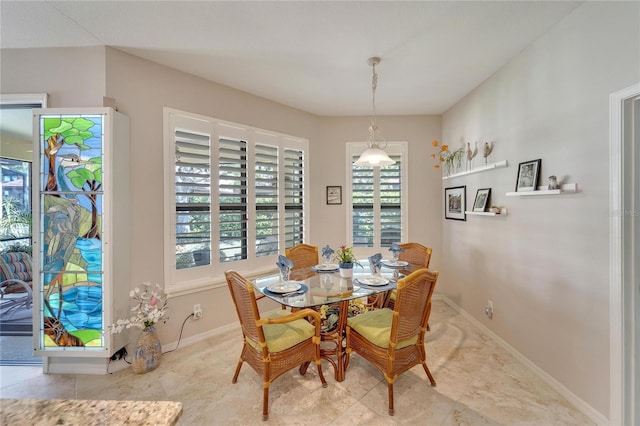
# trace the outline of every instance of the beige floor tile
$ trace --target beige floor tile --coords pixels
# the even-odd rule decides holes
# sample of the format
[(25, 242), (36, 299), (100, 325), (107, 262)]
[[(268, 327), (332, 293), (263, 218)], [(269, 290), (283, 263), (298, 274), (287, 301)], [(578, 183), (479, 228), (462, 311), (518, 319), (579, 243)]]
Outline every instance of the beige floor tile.
[[(351, 357), (345, 381), (336, 383), (332, 366), (323, 360), (322, 367), (328, 386), (323, 389), (314, 364), (302, 377), (296, 368), (274, 381), (270, 389), (268, 425), (477, 425), (546, 424), (587, 425), (592, 423), (532, 372), (442, 301), (434, 301), (430, 323), (431, 329), (426, 338), (427, 362), (437, 382), (436, 388), (431, 386), (422, 367), (417, 366), (399, 377), (394, 384), (395, 416), (388, 416), (388, 388), (382, 374), (368, 362), (356, 354)], [(183, 402), (183, 413), (177, 425), (262, 425), (262, 380), (248, 364), (244, 364), (236, 384), (231, 383), (241, 349), (242, 339), (239, 330), (233, 330), (163, 355), (160, 367), (146, 374), (135, 374), (128, 368), (104, 376), (82, 375), (43, 375), (40, 367), (0, 366), (0, 398), (155, 400), (170, 400)]]

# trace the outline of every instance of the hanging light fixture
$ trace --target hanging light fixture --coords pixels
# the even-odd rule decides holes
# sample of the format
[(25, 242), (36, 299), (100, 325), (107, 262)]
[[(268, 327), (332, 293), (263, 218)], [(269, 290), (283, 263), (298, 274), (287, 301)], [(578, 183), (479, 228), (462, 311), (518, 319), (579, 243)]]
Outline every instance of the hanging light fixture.
[(369, 129), (369, 134), (367, 140), (367, 149), (361, 154), (359, 159), (353, 164), (359, 166), (370, 166), (374, 167), (390, 165), (396, 162), (388, 156), (384, 150), (388, 144), (381, 135), (380, 131), (375, 122), (376, 115), (375, 98), (375, 94), (377, 86), (377, 74), (375, 68), (382, 60), (378, 57), (372, 57), (368, 59), (368, 63), (372, 68), (373, 72), (372, 83), (372, 106), (373, 112)]

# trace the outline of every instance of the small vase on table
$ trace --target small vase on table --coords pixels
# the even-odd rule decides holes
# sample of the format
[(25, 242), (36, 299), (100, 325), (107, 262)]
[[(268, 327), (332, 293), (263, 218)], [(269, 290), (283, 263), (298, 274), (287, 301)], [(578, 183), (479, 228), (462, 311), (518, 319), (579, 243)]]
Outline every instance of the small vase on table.
[(339, 263), (339, 267), (340, 275), (343, 278), (352, 278), (353, 276), (353, 268), (354, 264), (352, 263)]

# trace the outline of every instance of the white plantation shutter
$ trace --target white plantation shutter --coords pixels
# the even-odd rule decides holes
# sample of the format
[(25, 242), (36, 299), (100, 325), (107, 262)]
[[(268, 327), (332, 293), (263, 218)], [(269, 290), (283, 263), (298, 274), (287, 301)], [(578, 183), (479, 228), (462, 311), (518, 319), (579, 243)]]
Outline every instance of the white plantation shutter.
[(380, 222), (381, 236), (379, 245), (382, 247), (387, 247), (394, 243), (400, 243), (402, 232), (402, 177), (401, 173), (402, 165), (402, 159), (400, 155), (389, 155), (396, 163), (391, 165), (380, 167), (379, 176), (379, 190)]
[(210, 210), (211, 194), (211, 175), (210, 136), (176, 129), (174, 133), (175, 149), (175, 189), (176, 241), (175, 256), (176, 268), (180, 269), (210, 264), (211, 242), (210, 232), (211, 226), (211, 214)]
[(235, 140), (224, 138), (219, 138), (219, 156), (218, 160), (219, 176), (218, 188), (219, 218), (219, 246), (220, 262), (247, 259), (247, 149), (247, 142), (242, 140)]
[[(352, 166), (352, 229), (352, 239), (354, 247), (373, 247), (374, 243), (375, 223), (375, 213), (374, 209), (375, 199), (375, 182), (374, 169), (371, 167), (359, 166)], [(352, 156), (352, 163), (358, 159), (359, 155)]]
[(303, 151), (285, 148), (284, 153), (285, 213), (285, 248), (289, 248), (304, 242), (305, 234), (305, 211), (304, 213), (305, 181), (304, 155)]
[(351, 215), (350, 220), (351, 240), (354, 247), (387, 247), (396, 242), (402, 242), (407, 232), (406, 227), (406, 201), (407, 186), (404, 178), (406, 174), (405, 159), (405, 143), (389, 143), (386, 149), (389, 156), (397, 162), (393, 165), (378, 167), (352, 165), (359, 157), (361, 152), (366, 148), (360, 144), (353, 144), (349, 147), (350, 169), (350, 188), (351, 192), (350, 207)]
[(279, 199), (278, 176), (279, 171), (278, 164), (278, 147), (265, 145), (257, 143), (255, 147), (255, 207), (256, 211), (255, 227), (256, 239), (255, 252), (257, 257), (270, 255), (278, 253), (279, 213)]
[(176, 291), (189, 291), (224, 280), (224, 271), (232, 268), (240, 272), (253, 272), (272, 268), (278, 254), (288, 247), (304, 242), (307, 236), (306, 192), (308, 188), (306, 173), (306, 153), (308, 141), (301, 139), (171, 109), (165, 107), (165, 185), (168, 196), (165, 200), (165, 275), (168, 279), (164, 289)]

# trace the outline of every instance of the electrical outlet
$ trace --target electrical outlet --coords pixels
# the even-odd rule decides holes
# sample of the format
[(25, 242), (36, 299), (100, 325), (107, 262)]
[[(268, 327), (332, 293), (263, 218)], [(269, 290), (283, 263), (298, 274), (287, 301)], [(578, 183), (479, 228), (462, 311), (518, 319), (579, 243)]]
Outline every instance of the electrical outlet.
[(486, 316), (490, 319), (492, 319), (493, 315), (493, 302), (490, 300), (488, 300), (487, 305), (485, 308), (485, 312)]
[(200, 304), (195, 304), (193, 307), (193, 313), (194, 319), (201, 319), (202, 317), (202, 309)]

